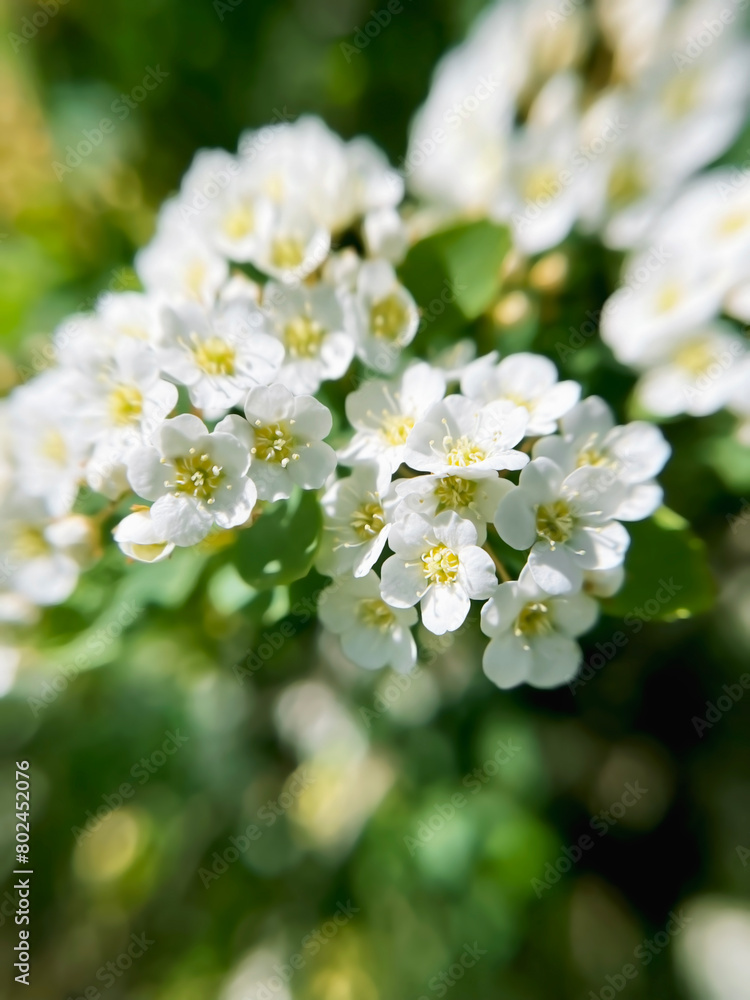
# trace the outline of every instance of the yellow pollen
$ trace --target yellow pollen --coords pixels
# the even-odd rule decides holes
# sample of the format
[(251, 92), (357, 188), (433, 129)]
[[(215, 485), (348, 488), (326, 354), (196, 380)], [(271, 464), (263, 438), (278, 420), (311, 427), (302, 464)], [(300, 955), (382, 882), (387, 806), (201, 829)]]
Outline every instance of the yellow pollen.
[(305, 250), (302, 242), (298, 237), (289, 236), (287, 237), (278, 237), (273, 240), (271, 250), (271, 261), (274, 266), (280, 269), (287, 270), (298, 268), (305, 260)]
[(438, 544), (422, 556), (423, 569), (424, 575), (431, 585), (444, 585), (455, 582), (459, 569), (459, 556), (443, 544)]
[(252, 206), (248, 204), (241, 204), (228, 213), (223, 220), (222, 224), (222, 228), (226, 236), (233, 240), (239, 240), (247, 236), (253, 232), (255, 225), (255, 218)]
[(224, 477), (222, 467), (215, 464), (209, 455), (204, 453), (200, 455), (190, 454), (172, 460), (176, 471), (175, 483), (164, 483), (177, 495), (188, 495), (211, 504), (214, 502), (213, 495), (219, 488)]
[(402, 445), (405, 443), (409, 434), (414, 427), (415, 421), (412, 416), (397, 414), (393, 414), (384, 412), (380, 432), (388, 444), (394, 447)]
[(448, 437), (444, 439), (443, 446), (446, 450), (446, 460), (448, 465), (458, 467), (465, 467), (484, 461), (487, 455), (472, 439), (465, 435), (457, 439)]
[(116, 426), (125, 426), (137, 422), (142, 413), (143, 399), (141, 392), (136, 386), (128, 385), (119, 385), (111, 392), (108, 399), (108, 408), (110, 417)]
[(553, 543), (563, 543), (569, 540), (572, 535), (574, 526), (574, 518), (567, 503), (563, 500), (556, 500), (552, 504), (539, 506), (537, 510), (536, 523), (537, 533)]
[(288, 351), (293, 357), (302, 358), (313, 358), (318, 356), (321, 346), (325, 331), (319, 323), (306, 316), (299, 316), (288, 323), (284, 331), (284, 341)]
[(717, 229), (718, 236), (731, 236), (745, 229), (750, 223), (750, 210), (745, 209), (733, 212), (726, 215), (721, 221)]
[(392, 609), (381, 599), (377, 598), (369, 598), (359, 601), (358, 608), (358, 616), (360, 621), (365, 625), (369, 627), (377, 628), (383, 631), (388, 631), (395, 622), (395, 616)]
[(366, 503), (352, 514), (351, 521), (351, 526), (357, 536), (363, 541), (369, 541), (382, 531), (385, 524), (385, 517), (381, 504), (375, 500)]
[(514, 633), (518, 636), (525, 635), (536, 636), (548, 634), (555, 629), (547, 605), (539, 602), (534, 602), (525, 605), (517, 617), (514, 626)]
[(606, 466), (610, 464), (609, 459), (603, 454), (592, 447), (581, 451), (577, 458), (577, 467), (588, 466)]
[(267, 425), (255, 426), (255, 443), (250, 452), (260, 460), (280, 464), (285, 468), (291, 460), (298, 459), (299, 455), (294, 451), (295, 441), (290, 429), (284, 422)]
[(449, 476), (440, 480), (435, 487), (435, 495), (438, 500), (437, 513), (447, 510), (460, 510), (470, 506), (473, 502), (476, 492), (477, 482), (454, 476)]
[(192, 334), (191, 339), (194, 345), (193, 352), (196, 363), (206, 374), (216, 376), (232, 376), (235, 372), (235, 365), (236, 353), (233, 346), (215, 335), (200, 341), (196, 334)]
[(370, 323), (372, 334), (376, 337), (391, 341), (395, 341), (408, 325), (409, 313), (407, 306), (396, 293), (392, 293), (372, 306), (370, 310)]
[(679, 119), (691, 113), (699, 103), (700, 91), (700, 74), (693, 73), (685, 75), (680, 74), (672, 78), (664, 89), (662, 96), (664, 108), (669, 116), (675, 119)]

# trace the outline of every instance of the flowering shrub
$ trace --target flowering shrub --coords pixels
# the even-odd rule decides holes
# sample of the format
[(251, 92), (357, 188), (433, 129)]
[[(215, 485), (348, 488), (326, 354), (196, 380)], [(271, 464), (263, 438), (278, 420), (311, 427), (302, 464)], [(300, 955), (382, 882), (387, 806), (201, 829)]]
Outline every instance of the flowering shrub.
[[(711, 5), (658, 9), (634, 52), (612, 5), (598, 25), (613, 64), (606, 84), (600, 72), (582, 72), (593, 43), (581, 7), (553, 17), (544, 5), (500, 2), (488, 11), (466, 42), (439, 65), (428, 100), (415, 119), (403, 171), (396, 171), (368, 138), (343, 142), (312, 116), (244, 134), (236, 152), (198, 152), (177, 194), (162, 207), (155, 236), (135, 259), (142, 290), (104, 294), (93, 312), (68, 318), (54, 333), (55, 365), (15, 390), (3, 406), (3, 618), (19, 626), (73, 595), (80, 574), (102, 555), (114, 566), (110, 536), (126, 560), (184, 568), (177, 551), (195, 546), (204, 558), (228, 562), (254, 590), (288, 587), (314, 572), (331, 579), (319, 597), (319, 622), (339, 638), (346, 656), (364, 668), (411, 669), (418, 658), (416, 624), (439, 636), (462, 628), (474, 600), (481, 603), (485, 672), (498, 687), (562, 685), (574, 679), (583, 655), (576, 640), (593, 626), (602, 602), (610, 615), (624, 614), (679, 566), (683, 582), (658, 611), (662, 619), (687, 616), (708, 606), (712, 589), (702, 547), (683, 520), (664, 507), (658, 478), (672, 450), (654, 420), (727, 410), (737, 417), (736, 447), (750, 444), (750, 355), (739, 323), (750, 321), (750, 186), (743, 174), (721, 166), (698, 174), (728, 147), (743, 122), (750, 85), (747, 45), (728, 29), (698, 56), (674, 58), (675, 40), (691, 33)], [(598, 309), (602, 342), (589, 369), (562, 380), (550, 354), (565, 366), (578, 347), (544, 340), (544, 322), (528, 322), (535, 303), (545, 306), (575, 284), (575, 239), (626, 255), (607, 301), (577, 288), (579, 317)], [(637, 373), (627, 421), (614, 416), (622, 401), (583, 391), (598, 367)], [(445, 115), (453, 94), (471, 93), (467, 115)]]

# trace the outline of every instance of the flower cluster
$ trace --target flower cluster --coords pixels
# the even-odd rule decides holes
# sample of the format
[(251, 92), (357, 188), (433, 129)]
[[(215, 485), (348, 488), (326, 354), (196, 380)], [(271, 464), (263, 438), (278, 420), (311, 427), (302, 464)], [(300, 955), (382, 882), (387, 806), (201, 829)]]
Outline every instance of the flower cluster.
[[(623, 282), (602, 310), (602, 335), (618, 360), (642, 372), (635, 391), (642, 410), (659, 418), (731, 408), (745, 421), (743, 433), (750, 439), (750, 354), (735, 321), (750, 321), (750, 182), (727, 167), (692, 176), (726, 149), (741, 124), (750, 90), (748, 51), (729, 29), (695, 55), (687, 42), (713, 10), (712, 3), (658, 4), (627, 0), (555, 10), (547, 1), (500, 0), (438, 68), (430, 96), (415, 120), (402, 173), (366, 138), (344, 142), (311, 117), (243, 134), (236, 153), (202, 151), (159, 216), (155, 237), (135, 258), (142, 291), (104, 294), (93, 312), (65, 320), (54, 334), (56, 365), (13, 392), (2, 404), (0, 471), (2, 562), (0, 621), (27, 622), (38, 607), (65, 601), (100, 550), (99, 525), (116, 516), (113, 538), (128, 559), (156, 563), (216, 532), (250, 529), (268, 506), (303, 490), (319, 492), (324, 527), (315, 567), (332, 581), (320, 600), (320, 620), (361, 667), (408, 670), (417, 659), (416, 623), (437, 636), (462, 628), (473, 601), (480, 601), (485, 673), (500, 687), (559, 685), (573, 678), (582, 657), (576, 639), (595, 623), (599, 603), (621, 587), (629, 539), (626, 523), (651, 516), (663, 499), (656, 479), (671, 451), (661, 431), (643, 419), (619, 426), (608, 403), (559, 375), (550, 359), (530, 352), (476, 356), (469, 341), (427, 363), (413, 349), (421, 312), (397, 273), (411, 243), (466, 217), (484, 216), (510, 226), (516, 257), (557, 247), (576, 226), (612, 249), (627, 250)], [(612, 61), (607, 73), (590, 71), (597, 30)], [(80, 513), (86, 493), (99, 495), (98, 515)], [(421, 202), (402, 209), (406, 179)]]
[[(606, 247), (628, 251), (621, 286), (603, 307), (601, 333), (619, 361), (643, 373), (634, 395), (642, 411), (660, 419), (686, 413), (698, 417), (726, 407), (741, 417), (740, 440), (750, 444), (750, 358), (744, 336), (723, 314), (746, 324), (750, 321), (750, 179), (747, 168), (722, 167), (694, 177), (727, 149), (745, 122), (750, 96), (750, 47), (738, 27), (743, 7), (716, 0), (691, 0), (684, 4), (646, 0), (611, 0), (593, 6), (498, 0), (476, 24), (468, 39), (439, 64), (428, 99), (413, 124), (407, 165), (412, 189), (444, 218), (471, 212), (510, 224), (519, 250), (534, 254), (557, 246), (574, 228), (599, 237)], [(609, 73), (582, 73), (598, 43), (612, 55)], [(492, 86), (476, 89), (479, 80), (492, 79)]]
[[(480, 625), (491, 640), (484, 655), (484, 671), (501, 688), (525, 682), (546, 688), (572, 679), (582, 659), (575, 637), (590, 629), (598, 614), (593, 595), (608, 596), (619, 588), (629, 535), (622, 523), (647, 517), (661, 504), (661, 490), (654, 480), (670, 454), (660, 430), (642, 421), (616, 427), (609, 406), (597, 396), (579, 401), (580, 385), (558, 380), (553, 362), (534, 354), (519, 353), (500, 360), (493, 353), (465, 365), (458, 385), (428, 363), (415, 362), (394, 380), (373, 379), (347, 397), (347, 417), (356, 431), (338, 458), (353, 471), (330, 486), (324, 496), (325, 534), (317, 568), (335, 580), (321, 599), (320, 619), (340, 637), (347, 656), (364, 666), (407, 669), (415, 662), (416, 646), (410, 632), (419, 605), (423, 626), (437, 636), (462, 627), (474, 599), (484, 601)], [(498, 555), (502, 545), (523, 554), (519, 579), (513, 581)]]

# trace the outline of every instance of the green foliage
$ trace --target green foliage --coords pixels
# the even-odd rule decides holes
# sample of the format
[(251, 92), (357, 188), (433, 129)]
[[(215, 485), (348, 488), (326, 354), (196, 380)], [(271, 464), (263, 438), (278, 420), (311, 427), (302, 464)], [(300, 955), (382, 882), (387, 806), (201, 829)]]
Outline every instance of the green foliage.
[(616, 595), (603, 603), (604, 608), (610, 615), (621, 616), (629, 614), (649, 601), (659, 603), (659, 610), (654, 614), (648, 613), (652, 620), (667, 621), (689, 617), (709, 610), (714, 602), (715, 586), (708, 562), (706, 546), (692, 531), (686, 521), (670, 509), (662, 507), (651, 519), (627, 525), (632, 540), (625, 563), (626, 571), (625, 584)]
[(507, 229), (484, 220), (460, 225), (432, 235), (412, 247), (400, 269), (401, 278), (414, 296), (423, 313), (423, 322), (432, 337), (436, 331), (450, 333), (479, 317), (491, 304), (498, 292), (501, 280), (500, 269), (509, 248), (510, 241)]
[(239, 532), (231, 556), (242, 578), (251, 586), (260, 590), (289, 584), (305, 576), (311, 568), (320, 541), (322, 530), (322, 517), (318, 499), (314, 493), (297, 490), (288, 501), (279, 502), (266, 508), (257, 522), (249, 529)]

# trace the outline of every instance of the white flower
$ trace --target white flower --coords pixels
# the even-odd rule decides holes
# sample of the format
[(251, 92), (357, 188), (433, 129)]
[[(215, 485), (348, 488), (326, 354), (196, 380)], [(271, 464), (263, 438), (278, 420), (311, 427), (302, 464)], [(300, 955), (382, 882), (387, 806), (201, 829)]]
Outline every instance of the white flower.
[(43, 499), (52, 515), (60, 516), (70, 511), (77, 496), (89, 450), (88, 440), (74, 419), (75, 407), (70, 374), (63, 370), (53, 369), (14, 391), (9, 401), (8, 412), (10, 439), (17, 471), (17, 480), (20, 488), (25, 494)]
[(357, 466), (350, 476), (333, 483), (321, 500), (324, 518), (324, 534), (316, 565), (320, 572), (336, 577), (347, 572), (361, 578), (372, 568), (382, 552), (389, 534), (392, 511), (397, 500), (395, 496), (388, 496), (390, 481), (374, 464)]
[(317, 224), (307, 204), (287, 203), (275, 212), (268, 241), (260, 246), (254, 262), (257, 267), (270, 276), (290, 284), (300, 282), (323, 264), (330, 249), (330, 233)]
[(502, 583), (481, 610), (481, 629), (490, 639), (483, 656), (483, 670), (491, 681), (504, 690), (525, 682), (539, 688), (552, 688), (569, 682), (576, 674), (582, 659), (582, 652), (575, 638), (589, 630), (595, 622), (598, 614), (598, 603), (584, 593), (574, 593), (564, 597), (550, 595), (537, 585), (528, 566), (522, 570), (519, 580)]
[(594, 597), (607, 598), (615, 595), (623, 585), (625, 578), (625, 569), (623, 564), (610, 570), (589, 570), (584, 572), (584, 579), (583, 588), (584, 592)]
[(403, 463), (406, 441), (416, 422), (432, 404), (441, 399), (445, 392), (445, 376), (427, 363), (417, 363), (408, 368), (400, 378), (389, 381), (372, 380), (348, 395), (345, 404), (347, 418), (356, 431), (351, 441), (339, 453), (339, 460), (346, 465), (356, 465), (374, 461), (392, 473)]
[(138, 561), (150, 563), (158, 562), (168, 557), (174, 551), (175, 543), (165, 541), (156, 530), (151, 519), (150, 509), (138, 509), (124, 518), (113, 531), (114, 540), (126, 556)]
[(405, 256), (408, 248), (408, 237), (406, 227), (400, 215), (394, 208), (384, 208), (369, 213), (365, 218), (363, 225), (363, 234), (367, 252), (370, 257), (382, 258), (394, 264), (399, 264)]
[(180, 212), (183, 222), (202, 234), (206, 240), (221, 255), (231, 260), (241, 262), (256, 261), (259, 256), (259, 248), (268, 242), (275, 208), (269, 197), (263, 193), (255, 170), (241, 159), (223, 150), (203, 150), (196, 155), (182, 182), (180, 192)]
[(202, 236), (186, 226), (179, 217), (180, 208), (175, 199), (166, 203), (160, 213), (156, 234), (150, 243), (136, 255), (135, 262), (136, 271), (148, 293), (162, 296), (171, 301), (178, 303), (186, 300), (208, 306), (212, 304), (219, 289), (228, 277), (228, 266), (225, 258), (217, 253)]
[(250, 388), (273, 381), (283, 359), (283, 348), (276, 339), (266, 332), (266, 320), (260, 309), (248, 302), (232, 301), (218, 311), (210, 313), (190, 303), (164, 310), (164, 335), (159, 356), (162, 369), (168, 376), (188, 386), (192, 403), (204, 412), (208, 419), (216, 419), (241, 403)]
[(414, 469), (441, 475), (460, 474), (464, 479), (504, 469), (519, 470), (527, 464), (529, 456), (512, 448), (524, 437), (529, 415), (524, 407), (508, 407), (502, 402), (484, 404), (460, 395), (451, 395), (432, 406), (418, 421), (407, 439), (403, 461)]
[(669, 250), (659, 248), (644, 251), (629, 261), (625, 272), (623, 285), (606, 302), (601, 314), (601, 337), (623, 364), (646, 366), (658, 361), (676, 344), (697, 327), (718, 315), (726, 288), (721, 274), (706, 268), (702, 261), (692, 258), (678, 258)]
[(542, 438), (534, 445), (533, 458), (544, 456), (556, 462), (567, 474), (584, 465), (608, 469), (625, 487), (625, 497), (612, 516), (619, 520), (639, 520), (649, 516), (662, 504), (663, 490), (653, 479), (662, 469), (672, 451), (659, 428), (643, 421), (635, 421), (623, 426), (615, 426), (613, 412), (601, 397), (592, 396), (580, 402), (560, 420), (561, 436), (550, 436)]
[(81, 569), (90, 563), (95, 554), (96, 544), (90, 520), (82, 516), (72, 515), (56, 520), (51, 519), (42, 504), (32, 498), (14, 495), (7, 502), (0, 514), (0, 549), (4, 553), (0, 570), (10, 589), (35, 604), (44, 606), (62, 603), (71, 595), (76, 586)]
[(247, 444), (252, 456), (250, 475), (257, 487), (259, 498), (266, 500), (277, 500), (290, 497), (295, 486), (305, 489), (319, 489), (336, 467), (336, 455), (332, 448), (323, 441), (332, 428), (332, 418), (329, 409), (309, 395), (295, 396), (285, 387), (277, 384), (270, 387), (258, 387), (250, 390), (245, 405)]
[(381, 589), (384, 600), (393, 607), (406, 608), (421, 602), (422, 619), (426, 628), (438, 635), (459, 628), (469, 612), (471, 599), (487, 599), (497, 586), (494, 565), (490, 556), (477, 546), (477, 531), (472, 523), (451, 512), (447, 512), (430, 521), (416, 514), (409, 514), (392, 527), (388, 543), (395, 554), (383, 564)]
[(747, 356), (746, 341), (729, 326), (717, 322), (711, 327), (696, 331), (676, 344), (661, 360), (641, 377), (636, 388), (636, 398), (645, 409), (658, 416), (667, 417), (685, 413), (695, 416), (702, 416), (713, 413), (727, 405), (742, 380), (741, 359)]
[(524, 352), (510, 355), (497, 364), (497, 354), (493, 352), (468, 365), (461, 380), (461, 390), (464, 395), (484, 403), (502, 401), (509, 407), (524, 407), (528, 412), (528, 424), (525, 434), (532, 436), (553, 433), (556, 428), (556, 421), (572, 408), (580, 397), (580, 386), (574, 381), (558, 382), (556, 368), (553, 362), (542, 356)]
[(362, 577), (336, 581), (321, 594), (318, 611), (321, 622), (330, 631), (339, 636), (344, 653), (357, 665), (370, 669), (377, 669), (388, 666), (400, 672), (406, 672), (414, 665), (416, 658), (416, 645), (409, 628), (417, 622), (417, 613), (413, 608), (397, 609), (387, 605), (381, 596), (377, 574), (371, 571)]
[(536, 583), (550, 594), (569, 593), (581, 589), (584, 570), (611, 569), (622, 563), (629, 543), (629, 536), (624, 527), (613, 518), (625, 495), (624, 487), (607, 469), (584, 466), (568, 475), (552, 460), (542, 457), (532, 460), (521, 473), (519, 484), (501, 500), (494, 523), (501, 538), (512, 547), (521, 550), (531, 548), (528, 565)]
[(129, 454), (127, 468), (130, 484), (138, 495), (154, 502), (150, 512), (153, 529), (157, 538), (182, 546), (194, 545), (204, 539), (214, 523), (225, 529), (243, 524), (250, 516), (257, 497), (255, 485), (247, 477), (250, 455), (244, 442), (234, 435), (232, 417), (218, 424), (211, 434), (199, 418), (190, 414), (182, 414), (164, 422), (153, 435), (153, 446), (137, 447)]
[(477, 544), (485, 544), (487, 523), (492, 522), (500, 501), (514, 485), (507, 479), (501, 479), (492, 472), (465, 478), (461, 469), (450, 475), (428, 475), (395, 481), (395, 490), (400, 502), (393, 515), (395, 521), (406, 516), (408, 512), (414, 512), (429, 520), (446, 511), (451, 511), (472, 522), (477, 530)]
[(156, 344), (161, 331), (160, 304), (156, 298), (138, 292), (130, 291), (121, 293), (107, 292), (100, 297), (96, 305), (96, 315), (107, 332), (111, 331), (117, 340), (125, 339), (140, 342), (142, 347), (144, 343)]
[(296, 394), (315, 393), (323, 381), (338, 379), (345, 374), (354, 355), (354, 342), (346, 324), (344, 312), (335, 288), (323, 283), (310, 287), (288, 288), (270, 281), (264, 288), (263, 305), (274, 333), (284, 347), (284, 360), (275, 380)]
[(398, 281), (393, 267), (383, 259), (363, 263), (359, 270), (354, 303), (357, 325), (357, 354), (367, 365), (384, 373), (390, 373), (395, 369), (402, 349), (413, 340), (419, 325), (419, 313), (413, 297)]

